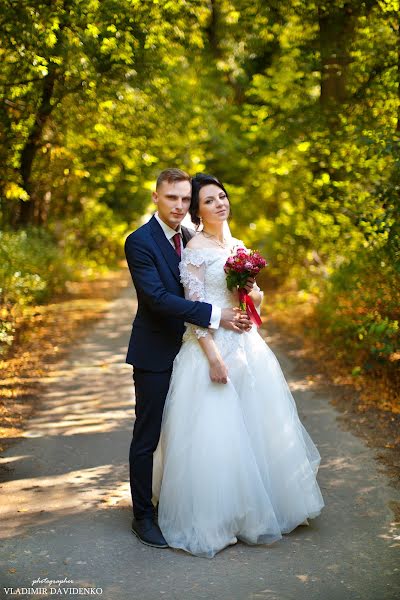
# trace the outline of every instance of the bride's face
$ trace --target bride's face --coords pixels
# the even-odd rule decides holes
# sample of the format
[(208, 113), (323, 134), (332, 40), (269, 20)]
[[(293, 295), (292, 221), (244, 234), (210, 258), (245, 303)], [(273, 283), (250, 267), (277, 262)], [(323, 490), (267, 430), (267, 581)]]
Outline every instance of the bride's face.
[(204, 224), (210, 223), (211, 224), (217, 224), (227, 220), (230, 212), (230, 206), (228, 198), (224, 191), (218, 186), (213, 184), (209, 184), (201, 188), (199, 192), (199, 206), (198, 215), (202, 220)]

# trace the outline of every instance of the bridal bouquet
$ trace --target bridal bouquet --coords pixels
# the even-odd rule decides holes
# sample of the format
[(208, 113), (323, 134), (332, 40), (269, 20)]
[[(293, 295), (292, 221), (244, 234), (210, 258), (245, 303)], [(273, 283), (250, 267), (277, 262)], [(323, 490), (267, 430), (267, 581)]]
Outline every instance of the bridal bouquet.
[(261, 324), (261, 320), (252, 300), (244, 287), (249, 277), (254, 277), (259, 273), (261, 269), (267, 266), (267, 262), (257, 251), (249, 250), (242, 248), (238, 248), (235, 255), (230, 256), (225, 263), (224, 270), (227, 275), (227, 286), (230, 291), (237, 287), (239, 295), (239, 305), (242, 310), (246, 311), (250, 319), (259, 327)]

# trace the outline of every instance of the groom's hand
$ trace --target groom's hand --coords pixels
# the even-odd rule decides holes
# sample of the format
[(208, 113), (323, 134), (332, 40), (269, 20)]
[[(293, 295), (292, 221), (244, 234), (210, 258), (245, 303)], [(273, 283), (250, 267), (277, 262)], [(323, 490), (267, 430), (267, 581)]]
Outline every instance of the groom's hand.
[(252, 323), (246, 313), (236, 307), (234, 308), (222, 308), (221, 315), (220, 326), (226, 329), (231, 330), (241, 333), (251, 330)]

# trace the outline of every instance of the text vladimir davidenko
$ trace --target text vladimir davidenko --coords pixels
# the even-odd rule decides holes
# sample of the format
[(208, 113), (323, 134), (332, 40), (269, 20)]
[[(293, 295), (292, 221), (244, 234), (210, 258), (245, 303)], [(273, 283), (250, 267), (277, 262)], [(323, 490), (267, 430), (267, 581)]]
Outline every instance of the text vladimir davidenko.
[[(31, 587), (4, 587), (3, 590), (7, 596), (12, 596), (43, 595), (102, 595), (103, 589), (99, 587), (63, 587), (75, 582), (66, 578), (62, 580), (49, 580), (48, 578), (40, 579), (40, 578), (32, 581)], [(38, 585), (41, 586), (48, 586), (46, 587), (34, 587)]]

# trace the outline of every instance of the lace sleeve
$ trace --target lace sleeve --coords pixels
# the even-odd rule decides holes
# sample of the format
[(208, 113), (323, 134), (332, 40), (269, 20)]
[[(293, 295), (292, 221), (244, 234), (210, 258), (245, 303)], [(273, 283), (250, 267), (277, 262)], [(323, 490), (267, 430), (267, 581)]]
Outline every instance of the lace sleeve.
[[(182, 259), (179, 266), (180, 272), (180, 277), (185, 293), (185, 298), (194, 301), (205, 302), (204, 276), (205, 272), (205, 257), (197, 250), (186, 248), (182, 255)], [(209, 331), (207, 328), (200, 328), (186, 322), (187, 329), (192, 331), (196, 336), (198, 338), (205, 337)]]

